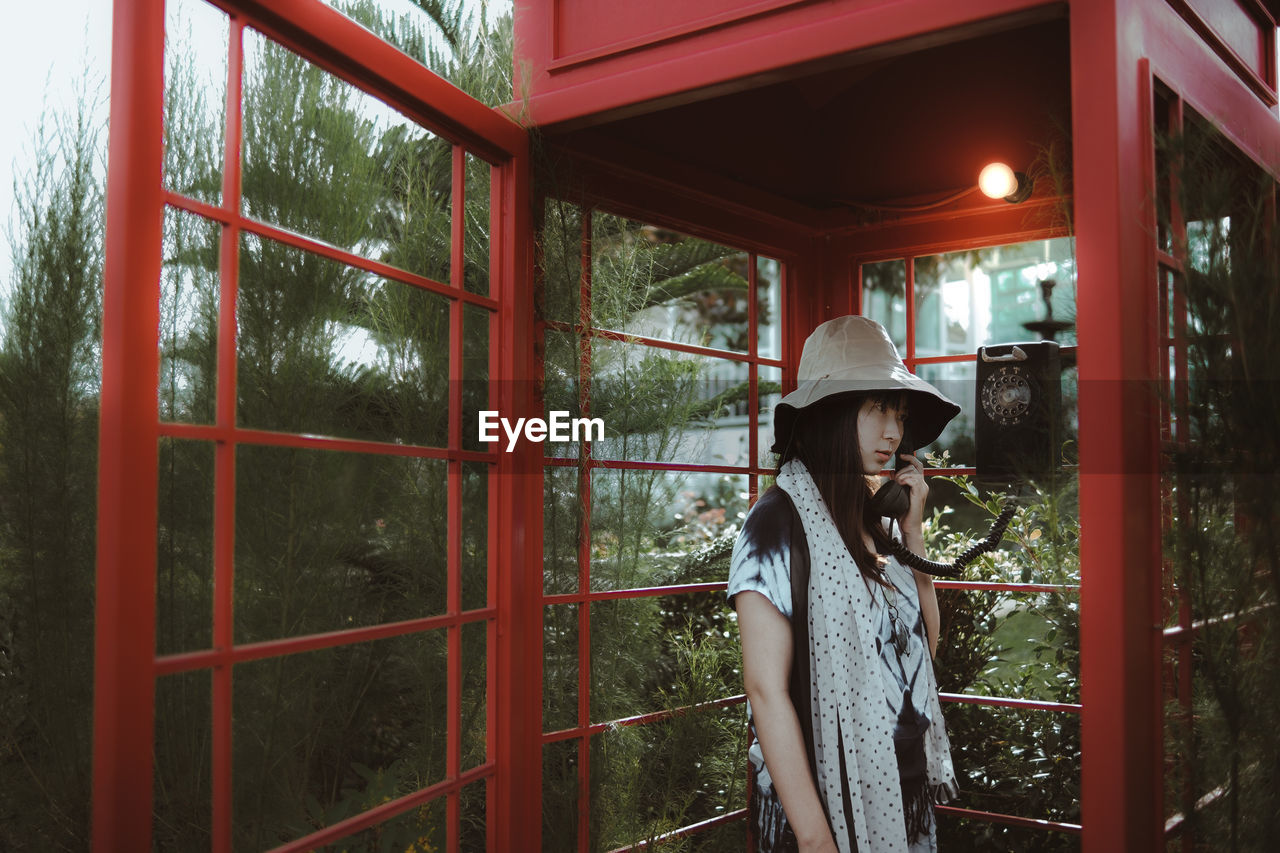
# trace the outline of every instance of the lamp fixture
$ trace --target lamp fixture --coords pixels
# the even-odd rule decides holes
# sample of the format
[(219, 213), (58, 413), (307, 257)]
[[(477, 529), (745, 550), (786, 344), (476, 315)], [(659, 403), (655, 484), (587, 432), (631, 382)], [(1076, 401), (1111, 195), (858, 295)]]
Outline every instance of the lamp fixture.
[(978, 186), (982, 193), (992, 199), (1001, 199), (1014, 204), (1025, 201), (1031, 194), (1035, 182), (1023, 172), (1015, 172), (1005, 163), (996, 161), (988, 164), (981, 170), (978, 181)]
[(990, 163), (981, 170), (977, 185), (970, 185), (932, 200), (914, 203), (873, 202), (839, 198), (833, 200), (848, 207), (896, 213), (922, 212), (949, 205), (978, 191), (993, 199), (1000, 199), (1013, 204), (1021, 203), (1029, 198), (1034, 188), (1034, 179), (1025, 173), (1013, 171), (1006, 163), (995, 161)]

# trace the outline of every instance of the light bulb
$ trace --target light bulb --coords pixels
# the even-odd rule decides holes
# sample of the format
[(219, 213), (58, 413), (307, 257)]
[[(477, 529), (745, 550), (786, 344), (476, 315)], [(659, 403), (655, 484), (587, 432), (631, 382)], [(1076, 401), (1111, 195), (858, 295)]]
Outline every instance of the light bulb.
[(1018, 181), (1012, 169), (1006, 164), (999, 162), (993, 162), (984, 167), (979, 176), (978, 185), (983, 194), (993, 199), (1003, 199), (1013, 194), (1018, 188)]

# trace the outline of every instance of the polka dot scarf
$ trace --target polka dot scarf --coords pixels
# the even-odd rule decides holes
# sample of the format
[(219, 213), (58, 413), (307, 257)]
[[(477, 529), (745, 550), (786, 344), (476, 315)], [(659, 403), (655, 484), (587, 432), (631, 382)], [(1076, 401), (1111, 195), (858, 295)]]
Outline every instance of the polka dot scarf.
[[(888, 709), (873, 632), (871, 595), (808, 470), (795, 458), (784, 465), (776, 482), (790, 497), (802, 521), (809, 546), (810, 562), (809, 605), (810, 694), (816, 776), (840, 853), (849, 853), (849, 835), (855, 837), (858, 850), (882, 853), (906, 853), (908, 847), (897, 759), (892, 735), (895, 722)], [(930, 728), (924, 739), (929, 785), (936, 802), (948, 802), (957, 792), (932, 666), (927, 666)]]

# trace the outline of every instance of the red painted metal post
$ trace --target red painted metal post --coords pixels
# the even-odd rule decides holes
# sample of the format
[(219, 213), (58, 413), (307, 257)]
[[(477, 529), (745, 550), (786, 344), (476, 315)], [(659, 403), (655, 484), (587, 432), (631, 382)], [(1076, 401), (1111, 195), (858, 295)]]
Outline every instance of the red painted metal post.
[[(498, 516), (506, 527), (496, 539), (498, 575), (496, 602), (498, 609), (497, 680), (500, 692), (491, 699), (496, 704), (497, 795), (495, 813), (490, 816), (498, 850), (526, 850), (536, 853), (540, 849), (541, 803), (542, 615), (542, 446), (522, 441), (512, 453), (500, 453), (496, 479)], [(494, 203), (501, 205), (501, 228), (491, 238), (492, 252), (500, 258), (501, 274), (494, 289), (502, 307), (498, 321), (498, 407), (506, 417), (539, 416), (534, 380), (540, 366), (534, 349), (533, 246), (531, 227), (529, 154), (526, 139), (524, 147), (502, 169)]]
[[(497, 650), (499, 639), (497, 618), (486, 619), (486, 683), (485, 724), (486, 740), (485, 763), (498, 763), (497, 716), (495, 705), (501, 698)], [(487, 465), (485, 469), (487, 488), (486, 609), (495, 608), (499, 580), (498, 543), (503, 530), (498, 522), (500, 509), (498, 498), (497, 465)], [(490, 293), (494, 292), (494, 283), (502, 282), (504, 253), (498, 240), (502, 234), (503, 206), (499, 198), (496, 204), (494, 188), (503, 188), (504, 168), (490, 166), (489, 232), (490, 236), (489, 269)], [(497, 834), (493, 831), (498, 813), (498, 785), (491, 775), (486, 784), (486, 853), (494, 853), (497, 849)], [(496, 387), (502, 368), (499, 347), (490, 346), (488, 356), (486, 409), (494, 410), (500, 395)], [(496, 312), (487, 312), (487, 341), (500, 341), (500, 315)]]
[(1158, 850), (1161, 795), (1160, 750), (1160, 615), (1153, 611), (1151, 589), (1158, 589), (1160, 566), (1160, 521), (1158, 481), (1158, 408), (1151, 390), (1158, 379), (1155, 289), (1151, 285), (1154, 252), (1142, 213), (1154, 188), (1144, 186), (1142, 141), (1146, 138), (1138, 83), (1140, 46), (1131, 37), (1141, 26), (1139, 6), (1127, 0), (1079, 0), (1071, 6), (1070, 26), (1075, 212), (1080, 287), (1078, 292), (1081, 546), (1082, 770), (1082, 848), (1084, 852)]
[[(228, 433), (236, 427), (238, 342), (237, 313), (241, 229), (236, 215), (241, 211), (243, 50), (244, 18), (233, 14), (229, 26), (222, 206), (228, 217), (221, 230), (219, 285), (216, 412), (217, 427)], [(214, 537), (214, 593), (213, 636), (215, 653), (229, 652), (234, 645), (235, 481), (237, 444), (224, 438), (215, 444)], [(233, 734), (232, 716), (233, 666), (228, 660), (215, 665), (212, 672), (211, 841), (213, 853), (228, 853), (232, 849), (234, 796), (232, 776)]]
[[(578, 701), (577, 722), (582, 734), (578, 742), (577, 850), (582, 853), (589, 849), (590, 782), (590, 706), (591, 664), (590, 631), (591, 603), (586, 597), (590, 592), (591, 534), (591, 458), (592, 446), (589, 440), (583, 442), (579, 457), (584, 461), (579, 470), (579, 498), (581, 505), (578, 563), (579, 573), (578, 594), (585, 597), (578, 605)], [(592, 252), (593, 212), (585, 209), (582, 216), (580, 251), (581, 272), (579, 306), (579, 417), (590, 417), (591, 406), (592, 356)]]
[[(461, 611), (462, 459), (454, 457), (447, 464), (447, 611), (452, 617)], [(446, 777), (455, 780), (460, 772), (461, 730), (461, 649), (462, 625), (454, 624), (447, 631), (447, 686)], [(462, 420), (464, 365), (465, 304), (454, 298), (450, 302), (448, 446), (455, 449), (462, 448)], [(454, 145), (452, 166), (450, 279), (452, 287), (459, 291), (464, 289), (466, 258), (465, 249), (466, 151), (461, 145)], [(447, 853), (457, 853), (459, 844), (460, 794), (455, 790), (448, 795), (446, 810)]]
[(102, 332), (102, 386), (100, 410), (95, 651), (94, 742), (92, 811), (94, 848), (99, 851), (144, 850), (150, 848), (154, 694), (157, 465), (159, 283), (161, 270), (164, 7), (162, 0), (115, 0), (113, 15), (113, 52)]

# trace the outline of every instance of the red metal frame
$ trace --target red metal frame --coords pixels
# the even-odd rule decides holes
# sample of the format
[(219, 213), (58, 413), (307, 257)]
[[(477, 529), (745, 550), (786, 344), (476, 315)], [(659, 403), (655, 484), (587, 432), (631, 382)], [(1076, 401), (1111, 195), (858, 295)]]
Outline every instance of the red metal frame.
[[(514, 848), (503, 814), (527, 821), (536, 816), (519, 786), (531, 777), (529, 724), (513, 711), (526, 698), (530, 628), (516, 603), (525, 600), (525, 577), (540, 575), (530, 553), (540, 553), (536, 524), (507, 524), (509, 535), (497, 536), (498, 518), (530, 518), (529, 477), (514, 476), (526, 455), (462, 450), (461, 392), (464, 306), (484, 308), (492, 342), (489, 375), (528, 379), (533, 340), (519, 318), (531, 315), (528, 142), (526, 133), (317, 0), (283, 0), (269, 5), (213, 0), (230, 18), (222, 204), (210, 205), (162, 189), (164, 14), (162, 1), (115, 3), (112, 132), (104, 305), (95, 694), (93, 834), (95, 849), (142, 850), (151, 846), (154, 679), (180, 672), (207, 670), (212, 680), (212, 848), (230, 850), (232, 819), (232, 681), (235, 664), (440, 628), (447, 633), (446, 779), (282, 846), (280, 850), (310, 850), (444, 796), (450, 850), (458, 850), (459, 792), (468, 784), (486, 778), (489, 850)], [(234, 640), (235, 451), (242, 445), (263, 445), (445, 459), (447, 467), (447, 601), (444, 615), (239, 645)], [(244, 429), (236, 424), (238, 253), (241, 233), (252, 233), (448, 297), (451, 311), (448, 447), (438, 449)], [(241, 97), (244, 27), (249, 25), (382, 100), (454, 143), (452, 273), (448, 285), (381, 264), (246, 217), (240, 205)], [(159, 369), (158, 321), (162, 215), (166, 206), (189, 211), (221, 226), (216, 423), (208, 426), (160, 422), (157, 401)], [(212, 441), (215, 446), (213, 643), (208, 650), (157, 656), (155, 646), (157, 443), (163, 436)], [(488, 606), (463, 613), (461, 593), (462, 465), (470, 461), (490, 466)], [(490, 278), (493, 296), (476, 296), (463, 289), (465, 174), (467, 150), (492, 164)], [(460, 760), (461, 626), (479, 623), (487, 625), (486, 761), (463, 772)], [(506, 413), (533, 414), (537, 400), (514, 382), (498, 386), (497, 403)]]
[(110, 136), (102, 332), (102, 406), (100, 414), (94, 700), (93, 843), (98, 850), (124, 850), (150, 847), (154, 684), (151, 663), (155, 648), (155, 523), (158, 499), (157, 421), (158, 339), (162, 223), (161, 188), (164, 23), (162, 0), (116, 3), (114, 7)]
[[(1156, 237), (1156, 287), (1159, 301), (1161, 393), (1160, 409), (1162, 449), (1186, 451), (1193, 443), (1189, 425), (1189, 358), (1188, 312), (1183, 282), (1187, 265), (1187, 220), (1180, 205), (1177, 169), (1161, 176), (1156, 168), (1153, 131), (1149, 139), (1152, 147), (1146, 175), (1154, 188), (1159, 180), (1167, 180), (1169, 248), (1166, 252), (1154, 213), (1149, 222)], [(1194, 644), (1197, 635), (1205, 626), (1237, 621), (1243, 624), (1271, 607), (1265, 603), (1246, 610), (1194, 619), (1190, 598), (1177, 584), (1176, 566), (1165, 561), (1162, 591), (1166, 597), (1166, 616), (1161, 637), (1163, 644), (1163, 697), (1178, 703), (1178, 723), (1189, 738), (1194, 730), (1193, 692)], [(1166, 753), (1164, 765), (1179, 771), (1178, 813), (1162, 814), (1165, 842), (1181, 837), (1181, 850), (1192, 851), (1197, 840), (1186, 831), (1188, 816), (1222, 799), (1223, 786), (1197, 800), (1194, 774), (1186, 756)], [(1153, 130), (1180, 137), (1186, 130), (1185, 103), (1176, 91), (1163, 91), (1163, 111), (1153, 91), (1160, 82), (1144, 67), (1144, 92), (1151, 114)], [(1187, 496), (1180, 492), (1175, 496), (1170, 484), (1161, 485), (1162, 523), (1166, 529), (1188, 513)]]
[(1080, 282), (1097, 281), (1102, 286), (1080, 289), (1078, 327), (1083, 346), (1080, 356), (1082, 563), (1086, 568), (1082, 593), (1083, 807), (1086, 851), (1155, 849), (1164, 843), (1161, 657), (1162, 653), (1159, 446), (1162, 419), (1154, 402), (1135, 404), (1124, 392), (1126, 384), (1155, 382), (1165, 370), (1158, 362), (1163, 336), (1156, 324), (1164, 305), (1152, 287), (1164, 260), (1154, 244), (1151, 79), (1157, 75), (1212, 119), (1246, 155), (1261, 163), (1280, 163), (1280, 130), (1271, 111), (1165, 2), (1077, 2), (1071, 8), (1076, 216)]
[[(529, 849), (528, 828), (540, 825), (542, 744), (551, 736), (526, 709), (541, 707), (542, 604), (577, 602), (586, 638), (591, 602), (620, 596), (666, 594), (671, 588), (590, 593), (586, 554), (577, 595), (545, 596), (542, 591), (542, 475), (546, 466), (566, 464), (525, 443), (509, 454), (463, 451), (456, 404), (451, 411), (449, 448), (417, 448), (242, 429), (235, 424), (235, 305), (239, 234), (252, 232), (450, 298), (452, 371), (456, 380), (465, 305), (489, 312), (494, 407), (515, 415), (538, 415), (536, 350), (545, 329), (534, 324), (531, 182), (527, 134), (316, 0), (210, 0), (231, 15), (223, 198), (216, 207), (162, 189), (163, 0), (115, 0), (103, 322), (94, 734), (94, 844), (101, 850), (146, 849), (150, 836), (155, 678), (178, 672), (209, 670), (213, 688), (213, 845), (219, 851), (230, 846), (230, 702), (235, 663), (439, 627), (449, 634), (450, 739), (456, 737), (461, 624), (485, 619), (488, 634), (488, 763), (462, 772), (451, 739), (448, 780), (289, 845), (292, 850), (337, 838), (439, 796), (449, 796), (449, 819), (457, 819), (457, 793), (466, 783), (486, 778), (491, 850)], [(1280, 164), (1280, 127), (1275, 116), (1275, 42), (1265, 43), (1260, 89), (1180, 0), (1071, 0), (1069, 7), (1074, 197), (1079, 279), (1082, 624), (1083, 849), (1090, 852), (1156, 849), (1162, 838), (1161, 657), (1166, 641), (1184, 651), (1189, 618), (1166, 634), (1161, 617), (1160, 488), (1157, 474), (1161, 413), (1154, 405), (1133, 405), (1124, 388), (1165, 376), (1157, 354), (1170, 343), (1154, 322), (1166, 305), (1150, 283), (1178, 263), (1151, 243), (1151, 80), (1158, 77), (1256, 163)], [(455, 142), (455, 206), (464, 148), (492, 164), (490, 296), (463, 292), (460, 217), (454, 218), (452, 277), (447, 285), (387, 267), (241, 216), (239, 194), (241, 34), (245, 22)], [(233, 634), (234, 454), (240, 444), (266, 444), (447, 459), (450, 533), (448, 613), (427, 619), (237, 646)], [(683, 9), (680, 27), (586, 46), (555, 43), (553, 6), (570, 0), (527, 0), (516, 9), (530, 63), (530, 115), (542, 124), (586, 124), (754, 86), (779, 73), (835, 67), (854, 49), (877, 59), (1058, 14), (1061, 5), (1015, 0), (800, 3), (764, 0), (731, 12), (725, 3), (699, 17)], [(760, 365), (783, 367), (785, 388), (807, 329), (859, 305), (857, 263), (894, 248), (896, 257), (1029, 238), (1027, 209), (996, 204), (863, 227), (649, 155), (619, 158), (661, 170), (670, 180), (577, 151), (589, 206), (603, 200), (618, 213), (665, 222), (675, 229), (784, 260), (786, 336), (781, 359), (747, 358), (754, 401)], [(166, 204), (222, 226), (217, 422), (213, 425), (161, 424), (156, 401), (161, 223)], [(157, 658), (155, 651), (156, 447), (163, 436), (215, 441), (214, 648)], [(457, 580), (462, 463), (489, 464), (489, 601), (484, 609), (461, 614)], [(593, 467), (720, 471), (722, 467), (593, 460), (582, 471), (587, 496)], [(583, 708), (573, 731), (585, 753), (592, 722)], [(1275, 3), (1243, 0), (1252, 12), (1275, 16)], [(752, 429), (751, 494), (759, 480)], [(646, 345), (692, 351), (664, 341)]]
[(1155, 363), (1154, 304), (1146, 302), (1143, 224), (1132, 212), (1142, 210), (1148, 190), (1142, 179), (1140, 104), (1136, 90), (1137, 49), (1121, 34), (1142, 23), (1135, 7), (1096, 2), (1072, 4), (1071, 31), (1076, 210), (1079, 281), (1099, 283), (1078, 293), (1078, 337), (1088, 343), (1079, 353), (1081, 556), (1083, 570), (1081, 615), (1083, 738), (1082, 809), (1086, 850), (1155, 849), (1155, 817), (1160, 799), (1158, 768), (1159, 700), (1153, 626), (1160, 620), (1150, 604), (1160, 559), (1157, 488), (1156, 467), (1155, 419), (1144, 401), (1127, 398), (1125, 389), (1159, 374)]
[[(595, 591), (591, 589), (591, 504), (592, 472), (596, 470), (646, 470), (680, 472), (707, 472), (747, 474), (751, 496), (758, 492), (758, 477), (772, 472), (757, 465), (759, 414), (754, 403), (758, 398), (758, 366), (783, 367), (785, 361), (758, 356), (756, 270), (758, 254), (748, 250), (748, 299), (749, 348), (746, 354), (627, 334), (594, 327), (592, 312), (592, 222), (595, 208), (583, 209), (579, 247), (579, 315), (576, 323), (539, 319), (536, 334), (541, 341), (548, 330), (573, 333), (578, 341), (578, 366), (579, 410), (581, 417), (591, 417), (592, 343), (597, 338), (745, 363), (748, 367), (750, 460), (746, 466), (641, 461), (594, 458), (590, 439), (582, 442), (579, 458), (544, 456), (540, 462), (546, 467), (578, 467), (578, 491), (581, 509), (578, 551), (578, 588), (575, 593), (541, 594), (536, 598), (536, 610), (541, 615), (547, 606), (571, 604), (578, 608), (577, 723), (572, 728), (541, 732), (540, 745), (576, 740), (577, 756), (577, 850), (590, 850), (591, 737), (622, 726), (643, 725), (667, 719), (676, 714), (741, 704), (746, 696), (727, 697), (692, 708), (638, 714), (613, 721), (591, 721), (591, 663), (590, 624), (592, 603), (624, 599), (725, 590), (724, 582)], [(684, 837), (745, 817), (745, 810), (741, 810), (687, 826), (663, 837)], [(629, 206), (625, 214), (679, 230), (683, 225), (652, 211)], [(698, 237), (715, 240), (724, 234), (705, 227), (692, 229)], [(784, 263), (782, 270), (784, 304), (791, 288)], [(787, 323), (782, 322), (784, 349), (789, 340)], [(698, 201), (714, 206), (714, 200), (702, 195)]]
[[(578, 679), (578, 724), (572, 728), (543, 732), (543, 744), (578, 740), (578, 850), (588, 849), (590, 737), (618, 726), (643, 724), (668, 718), (670, 712), (647, 713), (605, 722), (590, 720), (590, 606), (592, 602), (723, 589), (724, 582), (616, 590), (591, 591), (589, 567), (590, 541), (590, 472), (595, 469), (689, 471), (749, 474), (753, 499), (759, 475), (771, 473), (768, 469), (687, 463), (669, 463), (594, 459), (587, 453), (584, 460), (548, 456), (542, 461), (549, 467), (579, 466), (584, 505), (580, 540), (578, 592), (544, 595), (540, 605), (571, 604), (579, 606)], [(784, 385), (795, 382), (790, 370), (809, 327), (793, 318), (784, 322), (786, 359), (771, 359), (755, 356), (755, 326), (751, 326), (752, 352), (741, 354), (592, 328), (590, 310), (591, 292), (591, 211), (585, 212), (582, 225), (581, 252), (580, 315), (576, 324), (550, 320), (539, 322), (539, 329), (577, 333), (580, 342), (579, 377), (582, 413), (590, 412), (590, 346), (593, 339), (623, 340), (661, 349), (747, 362), (755, 391), (758, 365), (784, 367)], [(1023, 211), (1018, 226), (1008, 219), (1007, 206), (992, 207), (984, 215), (964, 217), (954, 238), (916, 246), (920, 255), (990, 244), (994, 241), (981, 239), (982, 226), (974, 224), (985, 220), (989, 230), (1012, 242), (1061, 235), (1061, 230), (1037, 226), (1028, 230)], [(1081, 713), (1081, 705), (981, 696), (947, 694), (943, 700), (1026, 710)], [(959, 816), (1071, 833), (1082, 831), (1077, 824), (962, 809), (949, 809)], [(1078, 587), (1046, 584), (999, 584), (940, 580), (938, 588), (1027, 592), (1076, 592)], [(819, 291), (818, 298), (828, 303), (827, 313), (844, 313), (834, 306), (861, 304), (860, 290), (845, 290), (843, 297), (833, 287)], [(626, 206), (628, 216), (675, 227), (661, 212), (640, 207), (633, 202)], [(684, 836), (746, 815), (743, 810), (708, 822), (699, 822), (675, 833)], [(794, 270), (787, 275), (784, 299), (789, 313), (802, 278)], [(916, 359), (908, 349), (908, 364), (972, 361), (972, 356), (948, 356)], [(848, 251), (862, 234), (845, 235), (832, 252)], [(916, 235), (919, 223), (907, 222), (896, 227), (893, 234)], [(714, 221), (701, 231), (707, 239), (725, 238)], [(746, 697), (736, 696), (709, 704), (718, 707), (740, 703)], [(955, 468), (935, 473), (974, 473), (970, 468)], [(914, 313), (911, 309), (908, 322), (909, 335), (913, 341)], [(814, 300), (807, 302), (805, 315), (815, 310)], [(908, 274), (908, 294), (912, 293), (912, 277)], [(937, 241), (939, 223), (933, 222), (934, 234)], [(606, 184), (596, 183), (598, 193)]]
[(852, 2), (815, 4), (773, 0), (745, 4), (707, 3), (720, 9), (701, 15), (679, 0), (666, 0), (646, 7), (647, 22), (637, 22), (637, 28), (679, 18), (685, 21), (673, 29), (661, 26), (636, 38), (613, 39), (588, 33), (573, 45), (557, 38), (556, 23), (578, 14), (590, 15), (591, 0), (523, 0), (515, 5), (523, 64), (517, 68), (516, 92), (526, 93), (530, 118), (541, 126), (589, 123), (689, 102), (700, 97), (748, 89), (782, 70), (804, 65), (817, 68), (838, 64), (853, 51), (871, 51), (879, 58), (901, 55), (925, 46), (1001, 30), (1059, 13), (1041, 0), (973, 0), (964, 4), (915, 0), (907, 4), (872, 4)]
[[(1267, 9), (1261, 0), (1237, 0), (1233, 3), (1214, 6), (1205, 0), (1166, 0), (1170, 5), (1248, 88), (1270, 107), (1277, 104), (1276, 57), (1276, 42), (1275, 38), (1276, 12)], [(1257, 30), (1247, 35), (1239, 30), (1241, 22)], [(1217, 12), (1218, 20), (1206, 20), (1205, 12)], [(1242, 50), (1247, 54), (1256, 53), (1256, 57), (1240, 55)]]

